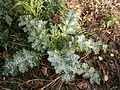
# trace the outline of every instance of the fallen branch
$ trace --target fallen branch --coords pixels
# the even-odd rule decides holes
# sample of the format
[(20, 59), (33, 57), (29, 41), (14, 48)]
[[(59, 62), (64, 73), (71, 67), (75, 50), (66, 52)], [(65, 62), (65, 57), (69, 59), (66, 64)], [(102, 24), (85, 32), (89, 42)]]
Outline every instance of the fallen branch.
[(45, 86), (40, 89), (37, 90), (43, 90), (49, 86), (54, 83), (62, 77), (64, 75), (62, 75), (58, 77), (54, 80)]

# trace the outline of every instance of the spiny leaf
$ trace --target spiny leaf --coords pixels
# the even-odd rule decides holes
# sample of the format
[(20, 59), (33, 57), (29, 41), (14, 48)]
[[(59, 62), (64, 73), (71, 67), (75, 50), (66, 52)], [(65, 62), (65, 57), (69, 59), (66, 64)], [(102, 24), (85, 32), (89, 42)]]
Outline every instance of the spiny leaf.
[(92, 67), (89, 67), (88, 64), (79, 62), (78, 59), (81, 58), (77, 55), (76, 55), (74, 51), (67, 50), (61, 51), (53, 50), (55, 51), (49, 51), (47, 52), (49, 56), (48, 59), (51, 63), (52, 67), (53, 65), (55, 69), (57, 74), (62, 74), (62, 73), (66, 74), (62, 77), (62, 80), (66, 82), (73, 81), (75, 77), (75, 74), (82, 75), (83, 75), (84, 79), (85, 78), (91, 79), (90, 80), (91, 83), (95, 83), (100, 84), (100, 78), (98, 73), (94, 71), (96, 70)]
[(5, 15), (5, 20), (7, 23), (7, 24), (11, 26), (12, 21), (13, 21), (11, 17), (9, 15)]
[(30, 51), (23, 49), (20, 51), (16, 52), (16, 54), (14, 54), (12, 59), (8, 60), (6, 60), (5, 65), (3, 67), (3, 73), (4, 75), (8, 75), (9, 73), (13, 75), (16, 75), (18, 71), (19, 72), (22, 72), (23, 73), (27, 71), (28, 71), (29, 66), (30, 67), (33, 68), (34, 66), (38, 66), (39, 65), (39, 61), (40, 57), (38, 57), (37, 53), (33, 52), (34, 51)]

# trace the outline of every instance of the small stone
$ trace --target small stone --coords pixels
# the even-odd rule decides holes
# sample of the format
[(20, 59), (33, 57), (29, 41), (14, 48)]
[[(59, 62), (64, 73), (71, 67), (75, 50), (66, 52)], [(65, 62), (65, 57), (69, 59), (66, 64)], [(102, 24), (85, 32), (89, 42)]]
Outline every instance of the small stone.
[(114, 57), (114, 54), (112, 53), (109, 55), (112, 57)]
[(104, 78), (105, 81), (108, 81), (109, 78), (108, 75), (105, 75)]
[(7, 78), (3, 77), (3, 81), (4, 80)]
[(100, 55), (98, 58), (101, 62), (103, 59)]

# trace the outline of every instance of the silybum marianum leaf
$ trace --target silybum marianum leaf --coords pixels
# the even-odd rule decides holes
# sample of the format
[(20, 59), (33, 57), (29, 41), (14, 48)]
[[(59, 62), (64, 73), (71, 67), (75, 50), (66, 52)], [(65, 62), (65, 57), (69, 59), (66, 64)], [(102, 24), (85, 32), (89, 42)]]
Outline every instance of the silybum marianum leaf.
[(34, 66), (38, 66), (39, 64), (40, 57), (38, 57), (37, 53), (33, 52), (34, 51), (30, 51), (23, 49), (21, 50), (16, 52), (16, 54), (14, 54), (12, 59), (6, 60), (6, 62), (4, 66), (3, 67), (3, 74), (8, 75), (9, 73), (13, 75), (16, 75), (18, 71), (19, 72), (22, 72), (23, 73), (27, 71), (28, 71), (29, 66), (30, 67), (33, 68)]

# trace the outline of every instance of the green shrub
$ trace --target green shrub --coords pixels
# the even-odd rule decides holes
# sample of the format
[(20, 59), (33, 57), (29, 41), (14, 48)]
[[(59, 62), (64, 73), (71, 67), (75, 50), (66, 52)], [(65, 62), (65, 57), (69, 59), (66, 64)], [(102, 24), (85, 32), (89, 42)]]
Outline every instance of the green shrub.
[[(87, 39), (83, 33), (82, 35), (82, 29), (79, 23), (79, 15), (76, 11), (72, 10), (64, 11), (61, 13), (57, 13), (59, 12), (59, 8), (62, 6), (59, 0), (54, 1), (48, 0), (45, 1), (47, 2), (42, 3), (43, 6), (42, 10), (37, 13), (37, 17), (32, 11), (33, 15), (27, 12), (27, 15), (21, 15), (19, 19), (19, 26), (22, 27), (23, 27), (24, 32), (27, 33), (28, 37), (28, 42), (32, 43), (31, 44), (31, 46), (36, 53), (23, 49), (24, 50), (18, 52), (14, 55), (12, 60), (8, 60), (5, 64), (3, 73), (6, 74), (10, 73), (13, 74), (17, 68), (17, 71), (24, 72), (28, 70), (27, 68), (30, 67), (37, 66), (37, 62), (41, 61), (40, 60), (38, 56), (36, 55), (41, 56), (41, 52), (48, 55), (48, 61), (50, 61), (52, 66), (55, 68), (57, 74), (61, 74), (64, 73), (64, 75), (62, 78), (62, 80), (67, 82), (72, 81), (74, 80), (75, 74), (82, 75), (83, 75), (83, 77), (88, 79), (89, 78), (91, 83), (95, 83), (100, 84), (100, 77), (93, 67), (91, 67), (87, 64), (80, 61), (79, 62), (80, 56), (75, 53), (76, 51), (79, 52), (85, 52), (89, 53), (94, 52), (95, 54), (99, 54), (100, 50), (103, 49), (105, 53), (107, 50), (107, 45), (102, 44), (100, 41), (96, 42), (93, 42), (95, 41), (91, 39)], [(51, 22), (52, 19), (48, 17), (52, 17), (55, 14), (62, 14), (62, 16), (57, 18), (60, 19), (59, 23), (57, 23)], [(41, 14), (44, 7), (45, 8), (47, 4), (47, 6), (52, 5), (58, 6), (57, 12), (56, 9), (52, 9), (52, 7), (46, 9), (51, 12), (49, 12), (49, 13), (45, 10), (44, 14), (45, 15)], [(29, 5), (34, 8), (35, 11), (38, 6), (36, 7), (31, 4), (27, 3)], [(44, 18), (46, 15), (47, 19), (41, 18), (40, 13)], [(51, 16), (51, 14), (54, 10), (54, 14), (53, 12)], [(20, 61), (19, 62), (19, 63), (16, 62)], [(31, 1), (33, 0), (29, 0)]]

